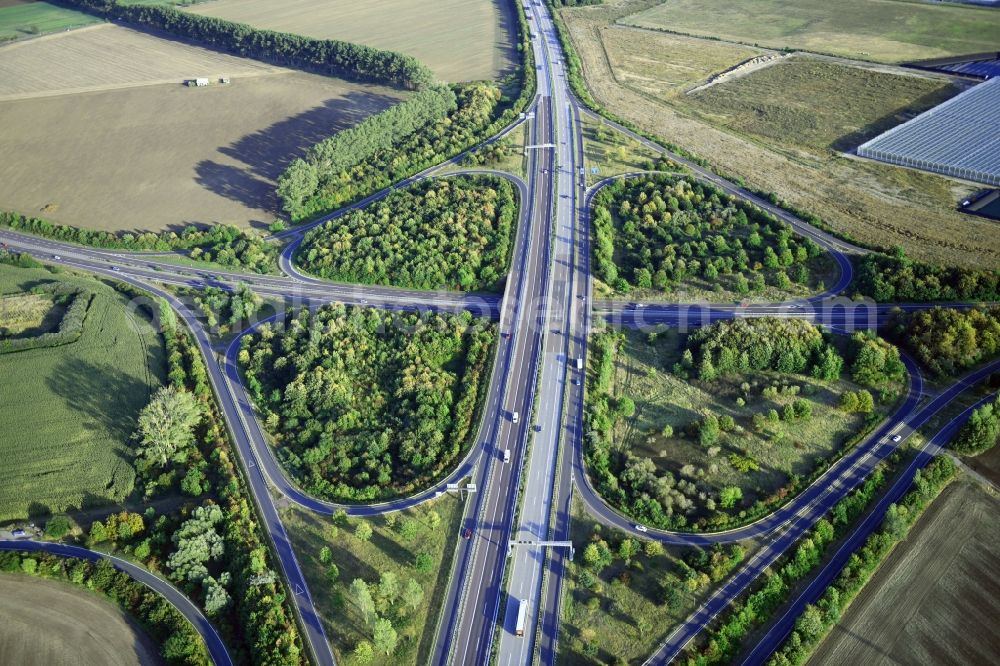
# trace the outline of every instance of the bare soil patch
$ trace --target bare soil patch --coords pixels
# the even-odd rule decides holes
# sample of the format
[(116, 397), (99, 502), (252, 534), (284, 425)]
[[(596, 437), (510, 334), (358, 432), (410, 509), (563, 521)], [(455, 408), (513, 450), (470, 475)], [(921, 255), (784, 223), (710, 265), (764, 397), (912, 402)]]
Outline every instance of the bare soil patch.
[(415, 57), (430, 67), (438, 77), (450, 81), (497, 79), (509, 72), (516, 63), (512, 9), (508, 0), (401, 0), (283, 0), (279, 3), (269, 0), (222, 0), (191, 7), (190, 12), (218, 17), (265, 28), (320, 38), (344, 40), (402, 52)]
[(843, 664), (895, 665), (900, 664), (991, 664), (1000, 650), (1000, 638), (995, 625), (1000, 609), (1000, 573), (995, 566), (1000, 533), (1000, 523), (996, 519), (1000, 501), (986, 493), (971, 479), (961, 479), (947, 488), (920, 520), (906, 540), (894, 550), (808, 662), (812, 666)]
[(0, 623), (0, 659), (3, 663), (24, 666), (78, 666), (82, 664), (101, 664), (109, 666), (146, 666), (163, 664), (158, 647), (137, 625), (110, 602), (90, 592), (63, 583), (3, 573), (0, 577)]

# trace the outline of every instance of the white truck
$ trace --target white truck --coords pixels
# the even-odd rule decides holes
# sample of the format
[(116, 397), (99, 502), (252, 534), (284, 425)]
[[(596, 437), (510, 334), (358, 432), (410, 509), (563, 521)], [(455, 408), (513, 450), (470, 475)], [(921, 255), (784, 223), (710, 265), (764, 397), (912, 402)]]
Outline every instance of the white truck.
[(511, 418), (512, 423), (517, 424), (519, 421), (519, 415), (517, 411), (513, 411), (512, 414), (512, 420)]
[(523, 637), (525, 632), (527, 608), (527, 601), (519, 599), (515, 597), (511, 597), (512, 602), (517, 604), (517, 612), (515, 630), (514, 632), (516, 636)]
[(583, 370), (584, 365), (584, 360), (581, 356), (576, 359), (576, 367), (578, 371)]

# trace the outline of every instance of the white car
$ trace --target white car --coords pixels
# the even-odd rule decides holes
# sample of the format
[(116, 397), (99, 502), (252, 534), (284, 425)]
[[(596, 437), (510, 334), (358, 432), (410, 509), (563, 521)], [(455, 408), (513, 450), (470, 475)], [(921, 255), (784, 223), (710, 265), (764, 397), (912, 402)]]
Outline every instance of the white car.
[(646, 526), (639, 524), (635, 524), (634, 526), (635, 530), (639, 532), (644, 533), (648, 532), (648, 528)]
[(901, 441), (902, 439), (902, 435), (897, 434), (892, 437), (892, 442), (897, 443)]
[(61, 257), (58, 255), (53, 255), (53, 259), (56, 260), (61, 260)]

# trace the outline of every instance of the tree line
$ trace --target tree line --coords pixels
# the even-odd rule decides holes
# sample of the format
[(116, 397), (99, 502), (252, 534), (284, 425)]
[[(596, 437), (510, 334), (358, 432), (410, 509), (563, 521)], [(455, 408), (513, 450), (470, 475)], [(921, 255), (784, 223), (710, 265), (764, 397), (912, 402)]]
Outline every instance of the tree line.
[(94, 591), (116, 604), (119, 608), (137, 621), (158, 646), (160, 655), (167, 664), (178, 666), (208, 666), (211, 662), (204, 641), (183, 615), (164, 598), (123, 572), (115, 569), (110, 560), (103, 558), (95, 562), (69, 557), (61, 557), (42, 552), (5, 551), (0, 551), (0, 572), (28, 575), (73, 585)]
[(266, 241), (257, 233), (230, 225), (219, 224), (201, 228), (189, 224), (179, 233), (172, 231), (134, 233), (91, 230), (53, 223), (44, 219), (26, 216), (14, 212), (0, 211), (0, 226), (52, 239), (107, 249), (122, 249), (134, 251), (151, 250), (160, 251), (189, 250), (192, 259), (243, 268), (258, 273), (272, 273), (276, 271), (278, 250), (275, 245)]
[(161, 5), (122, 3), (115, 0), (58, 0), (58, 2), (96, 13), (109, 19), (160, 30), (217, 49), (243, 56), (347, 79), (393, 85), (411, 89), (423, 89), (435, 81), (432, 72), (415, 58), (396, 52), (338, 40), (318, 39), (263, 29), (214, 17), (197, 15)]
[(59, 346), (75, 342), (82, 334), (84, 321), (93, 295), (90, 291), (79, 289), (73, 289), (69, 291), (61, 291), (57, 289), (50, 289), (56, 299), (69, 304), (56, 330), (34, 336), (21, 338), (5, 338), (3, 334), (4, 329), (0, 326), (0, 354), (38, 348)]
[(592, 224), (594, 233), (593, 254), (594, 273), (607, 284), (623, 294), (635, 288), (669, 291), (680, 284), (692, 280), (703, 280), (714, 285), (723, 285), (740, 295), (762, 291), (768, 283), (784, 290), (795, 283), (808, 286), (814, 282), (813, 274), (821, 265), (823, 250), (811, 240), (793, 235), (790, 227), (781, 220), (711, 186), (670, 175), (658, 175), (640, 179), (620, 179), (602, 189), (594, 200)]
[(898, 504), (890, 505), (880, 529), (869, 536), (862, 547), (854, 553), (833, 584), (829, 586), (816, 604), (808, 604), (797, 620), (792, 631), (768, 662), (768, 666), (789, 666), (805, 663), (814, 650), (839, 621), (845, 609), (869, 581), (896, 544), (905, 539), (914, 524), (929, 504), (956, 475), (954, 462), (945, 455), (933, 460), (926, 468), (917, 471), (912, 488)]
[(967, 301), (1000, 301), (1000, 271), (996, 270), (956, 267), (942, 267), (911, 260), (900, 247), (892, 254), (873, 252), (853, 259), (855, 266), (855, 276), (851, 286), (856, 292), (880, 302), (923, 302), (956, 300)]
[(277, 191), (284, 209), (294, 221), (301, 221), (340, 207), (443, 161), (469, 147), (489, 133), (504, 99), (500, 88), (490, 83), (476, 83), (459, 87), (456, 91), (444, 86), (430, 88), (315, 145), (303, 159), (293, 161), (279, 178)]
[(966, 455), (978, 455), (990, 449), (1000, 441), (1000, 397), (992, 403), (987, 403), (974, 410), (970, 417), (952, 444), (952, 448), (957, 452)]
[(884, 467), (880, 466), (868, 477), (863, 485), (841, 500), (802, 537), (794, 548), (780, 558), (770, 569), (773, 574), (761, 577), (758, 588), (744, 596), (741, 603), (731, 604), (727, 612), (703, 634), (704, 638), (697, 647), (688, 647), (680, 662), (692, 666), (712, 666), (730, 663), (740, 651), (743, 639), (755, 628), (767, 623), (779, 607), (788, 600), (797, 583), (810, 575), (821, 562), (830, 544), (848, 532), (849, 528), (865, 511), (889, 476)]
[(308, 232), (296, 257), (303, 269), (320, 277), (343, 282), (390, 285), (423, 289), (500, 290), (509, 265), (512, 239), (517, 213), (517, 203), (512, 185), (506, 180), (492, 175), (438, 179), (419, 183), (358, 210), (353, 210)]
[(488, 375), (495, 327), (469, 315), (392, 312), (335, 304), (311, 313), (307, 308), (287, 313), (284, 319), (243, 338), (239, 359), (250, 395), (261, 412), (266, 429), (273, 435), (279, 458), (308, 493), (338, 501), (373, 501), (416, 491), (451, 468), (467, 447)]
[(141, 531), (134, 520), (118, 521), (91, 531), (91, 544), (110, 542), (115, 550), (127, 553), (151, 567), (164, 569), (168, 577), (210, 616), (238, 663), (269, 664), (303, 664), (306, 659), (289, 599), (242, 477), (225, 423), (221, 417), (199, 348), (165, 301), (147, 298), (145, 292), (119, 282), (114, 287), (133, 297), (143, 299), (156, 316), (166, 346), (167, 385), (156, 392), (138, 417), (135, 442), (137, 474), (147, 500), (180, 488), (188, 499), (181, 511), (159, 516), (149, 508)]

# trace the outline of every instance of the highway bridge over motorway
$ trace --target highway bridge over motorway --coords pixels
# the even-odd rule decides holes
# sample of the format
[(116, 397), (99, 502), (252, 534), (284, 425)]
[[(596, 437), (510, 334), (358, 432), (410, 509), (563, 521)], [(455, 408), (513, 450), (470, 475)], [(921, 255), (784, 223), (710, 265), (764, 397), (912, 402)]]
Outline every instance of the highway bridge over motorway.
[[(589, 267), (589, 204), (601, 185), (585, 188), (581, 117), (591, 113), (572, 95), (557, 34), (548, 7), (537, 0), (527, 6), (538, 78), (537, 93), (526, 119), (527, 143), (537, 147), (526, 154), (527, 174), (523, 180), (502, 172), (520, 191), (520, 217), (510, 275), (503, 296), (424, 291), (330, 283), (303, 274), (294, 267), (294, 253), (306, 229), (385, 196), (388, 192), (425, 178), (449, 176), (440, 169), (458, 164), (460, 157), (438, 165), (312, 224), (276, 234), (274, 241), (285, 243), (280, 260), (281, 276), (254, 275), (181, 265), (160, 254), (98, 250), (0, 229), (0, 239), (14, 249), (53, 262), (125, 281), (166, 299), (192, 331), (209, 367), (210, 379), (235, 442), (249, 485), (289, 586), (314, 662), (325, 665), (336, 663), (270, 490), (308, 510), (328, 514), (340, 509), (365, 517), (405, 509), (435, 497), (452, 483), (468, 477), (475, 485), (462, 520), (473, 536), (459, 540), (431, 656), (432, 664), (553, 664), (556, 657), (563, 576), (571, 550), (537, 543), (569, 540), (571, 502), (575, 491), (598, 520), (634, 533), (634, 525), (597, 496), (587, 480), (582, 448), (584, 384), (576, 359), (586, 364), (588, 334), (595, 315), (622, 326), (698, 326), (722, 319), (769, 316), (804, 318), (840, 331), (877, 327), (897, 309), (921, 309), (929, 305), (858, 303), (837, 297), (853, 279), (849, 254), (865, 252), (823, 232), (740, 187), (622, 127), (610, 124), (688, 168), (695, 176), (774, 214), (830, 252), (840, 269), (838, 282), (822, 295), (787, 303), (752, 305), (593, 303)], [(309, 496), (280, 468), (259, 424), (236, 367), (239, 337), (225, 350), (216, 350), (193, 312), (160, 285), (235, 288), (238, 283), (247, 283), (259, 294), (310, 307), (332, 302), (396, 309), (466, 311), (496, 320), (502, 332), (476, 445), (445, 479), (413, 496), (373, 505), (340, 505)], [(702, 545), (751, 538), (765, 538), (767, 545), (729, 579), (651, 655), (649, 663), (669, 663), (694, 636), (882, 460), (949, 403), (992, 372), (1000, 371), (1000, 362), (986, 366), (929, 397), (916, 365), (907, 359), (910, 381), (909, 395), (894, 416), (785, 506), (749, 526), (725, 532), (696, 534), (650, 530), (638, 536), (674, 544)], [(927, 444), (897, 486), (904, 492), (914, 471), (945, 442), (958, 419)], [(515, 636), (512, 598), (527, 605), (525, 636)], [(784, 635), (775, 629), (752, 655), (763, 662)]]

